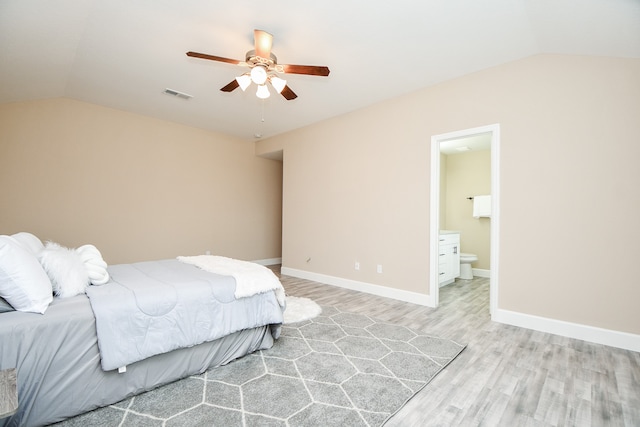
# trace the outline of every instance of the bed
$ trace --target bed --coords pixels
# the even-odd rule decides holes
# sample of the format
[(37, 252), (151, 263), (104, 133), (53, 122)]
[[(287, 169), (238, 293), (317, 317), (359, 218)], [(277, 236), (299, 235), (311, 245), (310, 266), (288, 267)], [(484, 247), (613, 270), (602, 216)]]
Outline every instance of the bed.
[[(176, 259), (110, 266), (105, 269), (110, 279), (100, 286), (87, 286), (86, 291), (73, 296), (51, 298), (43, 313), (14, 310), (8, 300), (16, 301), (14, 295), (1, 294), (0, 303), (0, 369), (16, 368), (19, 405), (18, 411), (10, 417), (0, 420), (0, 426), (36, 426), (50, 424), (110, 404), (190, 375), (198, 374), (258, 350), (270, 348), (279, 335), (284, 311), (284, 293), (281, 287), (264, 291), (244, 288), (248, 295), (238, 295), (242, 278), (229, 269), (233, 261), (217, 272), (204, 266), (214, 258), (190, 257), (192, 262)], [(8, 260), (6, 249), (8, 239), (0, 235), (0, 257)], [(0, 281), (7, 280), (7, 273), (0, 264)], [(257, 276), (249, 280), (249, 288), (259, 282)], [(240, 270), (253, 266), (240, 262)]]

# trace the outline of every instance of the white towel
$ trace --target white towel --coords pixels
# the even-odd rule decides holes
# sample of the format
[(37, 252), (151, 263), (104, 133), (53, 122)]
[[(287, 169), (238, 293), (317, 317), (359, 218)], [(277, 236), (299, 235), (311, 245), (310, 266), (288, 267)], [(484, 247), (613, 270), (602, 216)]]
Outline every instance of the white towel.
[(481, 217), (491, 217), (491, 195), (483, 195), (481, 196), (473, 196), (473, 218), (477, 219)]

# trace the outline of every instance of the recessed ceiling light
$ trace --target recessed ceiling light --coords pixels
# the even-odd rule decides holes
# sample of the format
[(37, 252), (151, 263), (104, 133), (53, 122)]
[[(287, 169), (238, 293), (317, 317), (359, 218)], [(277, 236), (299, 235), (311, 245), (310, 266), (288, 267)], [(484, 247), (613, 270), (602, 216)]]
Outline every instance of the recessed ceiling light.
[(466, 151), (470, 151), (471, 149), (470, 147), (466, 146), (462, 146), (460, 147), (456, 147), (456, 150), (459, 151), (463, 152)]

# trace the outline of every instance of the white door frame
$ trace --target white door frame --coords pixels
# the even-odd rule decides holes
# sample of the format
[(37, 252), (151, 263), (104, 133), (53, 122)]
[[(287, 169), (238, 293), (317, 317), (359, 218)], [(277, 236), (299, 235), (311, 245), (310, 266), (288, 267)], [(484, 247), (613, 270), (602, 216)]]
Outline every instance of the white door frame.
[(499, 222), (499, 202), (500, 198), (499, 185), (500, 158), (499, 154), (500, 142), (500, 124), (494, 124), (485, 126), (432, 136), (431, 141), (431, 170), (430, 209), (430, 286), (430, 299), (432, 307), (437, 307), (439, 303), (439, 289), (438, 258), (440, 202), (440, 145), (443, 141), (487, 133), (491, 133), (491, 203), (490, 258), (490, 311), (492, 315), (496, 313), (498, 306), (498, 287), (499, 233), (500, 229)]

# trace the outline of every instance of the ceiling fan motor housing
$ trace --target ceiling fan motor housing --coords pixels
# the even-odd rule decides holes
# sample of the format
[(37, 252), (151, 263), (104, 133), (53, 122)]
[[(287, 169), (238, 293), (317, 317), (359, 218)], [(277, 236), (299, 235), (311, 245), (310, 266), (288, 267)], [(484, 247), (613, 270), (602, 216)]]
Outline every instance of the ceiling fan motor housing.
[(274, 71), (280, 73), (284, 72), (282, 66), (278, 66), (277, 61), (277, 57), (272, 53), (270, 53), (269, 58), (263, 58), (257, 55), (255, 50), (251, 50), (246, 53), (245, 57), (245, 61), (248, 66), (252, 68), (258, 65), (265, 66), (267, 71)]

